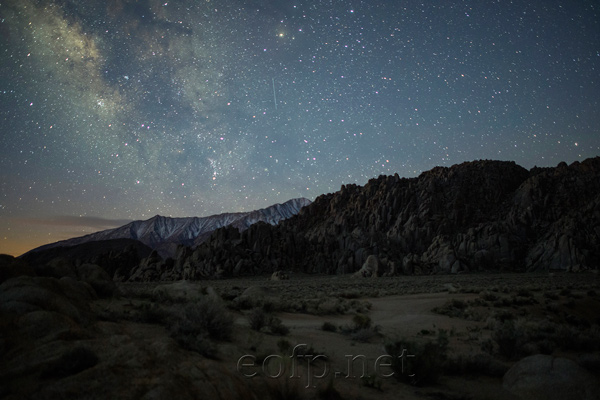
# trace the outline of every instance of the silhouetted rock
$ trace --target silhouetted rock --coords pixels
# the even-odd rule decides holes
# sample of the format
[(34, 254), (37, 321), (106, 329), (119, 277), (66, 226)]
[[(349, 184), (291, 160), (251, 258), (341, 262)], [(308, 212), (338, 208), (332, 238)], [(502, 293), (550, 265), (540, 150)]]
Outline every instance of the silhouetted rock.
[(96, 297), (96, 293), (87, 283), (76, 281), (68, 277), (60, 279), (44, 277), (36, 277), (23, 276), (10, 279), (0, 285), (0, 309), (4, 312), (16, 315), (23, 315), (30, 312), (43, 310), (58, 313), (78, 322), (84, 320), (89, 311), (89, 301)]
[(481, 160), (448, 167), (438, 167), (423, 173), (418, 178), (402, 179), (397, 176), (381, 176), (368, 182), (365, 186), (345, 185), (337, 193), (322, 195), (295, 216), (275, 226), (255, 224), (238, 236), (232, 236), (225, 230), (217, 230), (209, 240), (194, 249), (191, 254), (180, 252), (175, 265), (186, 265), (185, 279), (201, 279), (206, 277), (251, 275), (275, 272), (283, 267), (308, 273), (353, 274), (362, 267), (370, 255), (379, 258), (378, 275), (460, 273), (487, 270), (501, 271), (580, 270), (596, 268), (600, 259), (600, 232), (596, 227), (600, 225), (600, 157), (569, 165), (562, 164), (554, 168), (534, 168), (530, 172), (512, 162)]
[(377, 257), (373, 255), (370, 255), (362, 266), (360, 270), (359, 269), (353, 276), (360, 277), (377, 277), (379, 270), (379, 261)]
[(593, 375), (572, 360), (540, 354), (524, 358), (515, 364), (505, 375), (503, 379), (503, 387), (513, 394), (523, 399), (532, 399), (569, 398), (587, 400), (596, 400), (600, 398), (600, 387)]
[(290, 278), (289, 274), (287, 272), (279, 270), (274, 272), (273, 273), (270, 278), (270, 280), (275, 281), (285, 280), (289, 280)]
[(32, 267), (26, 262), (9, 255), (4, 254), (0, 254), (0, 284), (9, 279), (12, 278), (25, 275), (26, 276), (35, 276), (36, 274)]
[(195, 247), (177, 246), (173, 259), (162, 260), (157, 252), (116, 266), (110, 260), (124, 259), (116, 249), (104, 262), (93, 262), (103, 267), (116, 281), (192, 280), (267, 274), (283, 269), (308, 273), (349, 274), (358, 272), (372, 256), (378, 260), (376, 270), (371, 260), (359, 275), (384, 276), (399, 274), (453, 274), (483, 271), (577, 271), (597, 268), (600, 262), (600, 178), (600, 157), (567, 165), (562, 163), (555, 168), (534, 168), (528, 171), (512, 162), (483, 160), (436, 168), (410, 179), (393, 176), (382, 176), (370, 180), (365, 186), (343, 185), (338, 192), (320, 196), (293, 216), (275, 225), (259, 221), (242, 232), (232, 224), (216, 230), (207, 240)]
[(89, 283), (95, 290), (99, 297), (111, 297), (118, 294), (119, 291), (114, 282), (107, 272), (99, 266), (94, 264), (83, 264), (77, 268), (77, 270), (80, 280)]
[(54, 247), (43, 250), (29, 252), (19, 257), (30, 265), (43, 276), (51, 276), (55, 277), (70, 276), (74, 274), (74, 266), (86, 263), (100, 265), (111, 277), (118, 276), (130, 276), (132, 268), (138, 265), (142, 259), (151, 255), (152, 249), (138, 241), (130, 239), (115, 239), (94, 242), (90, 242), (68, 247)]
[(33, 266), (38, 276), (52, 277), (57, 278), (66, 277), (77, 278), (77, 273), (74, 266), (73, 261), (65, 257), (57, 257), (44, 264), (37, 264)]

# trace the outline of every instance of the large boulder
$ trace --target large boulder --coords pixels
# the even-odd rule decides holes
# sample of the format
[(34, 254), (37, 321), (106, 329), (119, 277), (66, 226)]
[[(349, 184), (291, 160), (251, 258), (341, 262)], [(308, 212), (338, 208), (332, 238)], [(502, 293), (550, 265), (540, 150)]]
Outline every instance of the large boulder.
[(31, 312), (43, 310), (65, 315), (75, 321), (82, 321), (89, 310), (89, 301), (96, 296), (89, 284), (68, 278), (57, 279), (55, 278), (22, 276), (10, 279), (0, 285), (0, 311), (15, 315), (23, 315)]
[(187, 281), (183, 280), (172, 283), (159, 285), (155, 287), (152, 293), (153, 298), (160, 301), (164, 300), (171, 301), (194, 301), (200, 299), (203, 295), (200, 290), (200, 286)]
[(289, 280), (290, 278), (289, 273), (280, 270), (273, 272), (273, 273), (270, 278), (271, 282), (272, 281)]
[(72, 261), (66, 258), (62, 257), (56, 257), (44, 264), (34, 264), (34, 269), (38, 276), (42, 276), (58, 278), (65, 277), (69, 277), (76, 278), (77, 276), (74, 265)]
[(379, 261), (376, 255), (369, 255), (363, 265), (362, 265), (361, 269), (354, 273), (354, 277), (377, 277), (379, 270)]
[(106, 271), (100, 266), (92, 264), (84, 264), (78, 267), (78, 272), (80, 280), (89, 283), (95, 290), (99, 297), (111, 297), (119, 294), (119, 290), (116, 285)]
[(513, 394), (523, 399), (533, 400), (552, 399), (565, 399), (596, 400), (600, 399), (600, 387), (594, 376), (575, 362), (568, 359), (539, 354), (527, 357), (516, 363), (503, 377), (503, 387)]
[(34, 270), (24, 261), (16, 258), (12, 256), (4, 254), (0, 254), (0, 283), (12, 278), (24, 275), (29, 276), (35, 276), (36, 274)]

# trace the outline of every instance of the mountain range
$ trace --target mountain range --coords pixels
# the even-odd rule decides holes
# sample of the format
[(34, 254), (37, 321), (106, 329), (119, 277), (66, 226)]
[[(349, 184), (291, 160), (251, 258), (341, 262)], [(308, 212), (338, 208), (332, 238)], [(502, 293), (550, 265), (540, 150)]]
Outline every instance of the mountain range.
[(298, 213), (301, 208), (312, 202), (305, 198), (296, 198), (281, 204), (276, 204), (269, 207), (248, 212), (228, 213), (219, 214), (206, 217), (194, 217), (174, 218), (157, 215), (147, 220), (134, 221), (123, 226), (49, 244), (36, 248), (25, 254), (25, 258), (29, 257), (31, 253), (38, 253), (59, 247), (72, 247), (86, 243), (119, 239), (134, 239), (157, 251), (162, 258), (174, 257), (178, 245), (194, 247), (206, 240), (215, 230), (226, 226), (230, 226), (242, 231), (259, 221), (274, 225)]
[(366, 276), (417, 275), (447, 273), (554, 271), (578, 271), (598, 268), (600, 260), (600, 156), (568, 165), (563, 162), (554, 167), (526, 169), (510, 161), (477, 160), (448, 167), (437, 167), (414, 178), (401, 178), (397, 175), (380, 177), (369, 180), (366, 185), (343, 185), (339, 191), (319, 196), (295, 216), (275, 226), (258, 223), (241, 233), (226, 226), (214, 232), (210, 239), (195, 248), (181, 249), (172, 266), (166, 266), (155, 260), (146, 260), (127, 280), (175, 279), (197, 279), (232, 276), (265, 274), (280, 270), (293, 270), (307, 273), (338, 274), (358, 273)]
[[(132, 246), (85, 260), (101, 266), (117, 281), (189, 280), (265, 274), (283, 270), (323, 274), (356, 274), (365, 276), (420, 275), (446, 273), (556, 271), (578, 271), (598, 268), (600, 261), (600, 156), (568, 165), (563, 162), (554, 167), (526, 169), (510, 161), (479, 160), (446, 167), (436, 167), (413, 178), (402, 178), (397, 175), (375, 177), (362, 186), (354, 184), (342, 185), (339, 191), (319, 196), (312, 202), (301, 199), (246, 215), (232, 214), (216, 222), (212, 220), (187, 219), (185, 224), (176, 224), (178, 220), (158, 217), (78, 239), (99, 240), (114, 238), (117, 234), (141, 241), (159, 252)], [(98, 251), (109, 244), (96, 241)], [(168, 251), (170, 258), (160, 257)], [(279, 215), (286, 215), (275, 223)], [(211, 229), (200, 230), (201, 225)]]

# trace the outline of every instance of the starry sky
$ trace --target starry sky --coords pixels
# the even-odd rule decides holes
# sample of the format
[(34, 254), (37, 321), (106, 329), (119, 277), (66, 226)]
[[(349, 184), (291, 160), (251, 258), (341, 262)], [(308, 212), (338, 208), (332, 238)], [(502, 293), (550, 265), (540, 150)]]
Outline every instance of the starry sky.
[(338, 190), (343, 183), (365, 184), (370, 178), (389, 173), (411, 178), (430, 168), (480, 159), (512, 160), (525, 167), (552, 166), (600, 155), (600, 6), (596, 1), (574, 0), (387, 1), (297, 0), (7, 0), (0, 3), (0, 252), (17, 255), (40, 245), (159, 215), (181, 217), (253, 210), (298, 197), (311, 198)]

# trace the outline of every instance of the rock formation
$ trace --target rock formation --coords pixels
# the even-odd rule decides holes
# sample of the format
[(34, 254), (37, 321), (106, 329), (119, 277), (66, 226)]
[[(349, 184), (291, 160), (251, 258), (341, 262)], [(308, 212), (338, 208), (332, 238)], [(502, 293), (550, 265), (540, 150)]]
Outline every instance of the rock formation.
[[(320, 196), (294, 216), (275, 225), (259, 221), (243, 231), (231, 225), (216, 230), (206, 241), (195, 247), (180, 245), (175, 249), (173, 258), (162, 259), (158, 253), (140, 255), (130, 248), (82, 262), (101, 265), (113, 279), (119, 281), (192, 280), (273, 273), (280, 270), (310, 273), (343, 274), (357, 273), (362, 276), (416, 275), (446, 273), (454, 274), (481, 271), (577, 271), (598, 267), (600, 259), (600, 157), (567, 165), (563, 162), (554, 168), (534, 168), (529, 171), (512, 162), (483, 160), (432, 169), (415, 178), (401, 178), (397, 175), (372, 178), (365, 186), (343, 185), (338, 192)], [(63, 265), (45, 266), (25, 257), (35, 269), (46, 268), (50, 276), (67, 271)]]
[(192, 279), (219, 276), (253, 275), (285, 269), (314, 273), (340, 274), (353, 273), (361, 268), (370, 255), (378, 256), (378, 275), (456, 273), (487, 270), (500, 271), (537, 271), (558, 270), (575, 271), (597, 267), (600, 255), (600, 157), (568, 165), (561, 163), (555, 168), (534, 168), (528, 171), (512, 162), (481, 160), (448, 167), (438, 167), (409, 179), (392, 176), (381, 176), (368, 182), (365, 186), (345, 185), (336, 193), (321, 195), (297, 215), (275, 226), (259, 223), (240, 234), (229, 229), (218, 230), (207, 242), (184, 254), (174, 262), (189, 266), (186, 276)]

